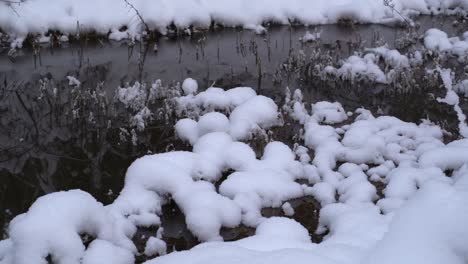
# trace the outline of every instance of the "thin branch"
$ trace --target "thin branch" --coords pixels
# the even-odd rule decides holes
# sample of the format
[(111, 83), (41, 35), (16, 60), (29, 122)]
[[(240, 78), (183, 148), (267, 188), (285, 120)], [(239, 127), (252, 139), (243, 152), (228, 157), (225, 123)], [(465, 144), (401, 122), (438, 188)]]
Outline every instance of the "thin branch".
[(395, 8), (395, 3), (394, 5), (393, 0), (383, 0), (383, 2), (384, 6), (388, 7), (392, 9), (392, 11), (396, 12), (409, 26), (413, 25), (412, 21), (410, 20), (406, 17), (400, 12)]
[(135, 11), (137, 16), (138, 16), (142, 23), (145, 27), (147, 32), (148, 32), (149, 35), (150, 31), (150, 30), (148, 25), (143, 18), (138, 10), (139, 9), (136, 9), (134, 5), (129, 2), (128, 0), (124, 0), (124, 1), (129, 7)]
[(26, 0), (0, 0), (0, 4), (2, 2), (6, 4), (18, 17), (20, 16), (18, 12), (16, 10), (12, 5), (12, 4), (16, 4), (19, 5), (25, 1)]
[(15, 93), (21, 105), (27, 113), (32, 121), (36, 132), (34, 137), (36, 142), (38, 141), (39, 133), (38, 125), (35, 119), (31, 110), (25, 105), (24, 101), (21, 96), (18, 92), (19, 91), (15, 91)]

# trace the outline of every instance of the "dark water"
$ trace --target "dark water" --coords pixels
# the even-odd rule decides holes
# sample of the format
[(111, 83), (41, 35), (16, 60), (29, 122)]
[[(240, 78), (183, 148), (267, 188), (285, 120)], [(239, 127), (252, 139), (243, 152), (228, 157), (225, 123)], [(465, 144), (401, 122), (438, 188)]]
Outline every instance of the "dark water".
[[(271, 28), (267, 35), (257, 35), (252, 32), (235, 29), (227, 29), (198, 33), (188, 37), (168, 37), (159, 40), (157, 53), (152, 42), (148, 45), (96, 41), (68, 44), (61, 47), (41, 47), (38, 51), (23, 49), (15, 58), (7, 57), (5, 49), (0, 55), (0, 228), (16, 215), (25, 211), (38, 196), (55, 191), (79, 188), (91, 193), (100, 201), (106, 204), (112, 202), (122, 187), (126, 169), (134, 159), (148, 153), (157, 153), (175, 149), (189, 149), (176, 139), (172, 127), (174, 120), (165, 106), (165, 100), (157, 100), (149, 105), (153, 113), (159, 113), (144, 131), (135, 131), (139, 141), (133, 145), (128, 118), (132, 112), (113, 100), (117, 87), (138, 81), (144, 83), (161, 79), (163, 84), (170, 87), (188, 77), (197, 78), (200, 87), (216, 86), (220, 87), (251, 86), (261, 94), (267, 94), (280, 103), (286, 86), (303, 89), (307, 102), (324, 100), (339, 101), (349, 110), (363, 106), (376, 112), (394, 115), (404, 120), (413, 121), (428, 117), (456, 134), (456, 119), (452, 109), (437, 103), (429, 94), (442, 95), (446, 92), (421, 71), (414, 81), (420, 88), (397, 90), (387, 86), (362, 83), (349, 83), (338, 80), (318, 80), (306, 70), (329, 59), (333, 64), (365, 47), (379, 46), (384, 43), (405, 51), (420, 45), (419, 37), (429, 28), (436, 27), (457, 35), (466, 27), (452, 27), (453, 17), (439, 18), (423, 17), (418, 21), (420, 27), (412, 30), (378, 25), (332, 25), (313, 28), (277, 26)], [(162, 219), (178, 250), (196, 243), (184, 227), (184, 222), (175, 205), (165, 209), (168, 215), (174, 212), (173, 216)], [(306, 44), (298, 40), (308, 31), (321, 31), (321, 41)], [(251, 234), (252, 230), (223, 230), (225, 238), (233, 239)], [(308, 217), (309, 209), (297, 215), (311, 230), (317, 215)], [(82, 83), (79, 88), (68, 85), (67, 75), (75, 76)], [(455, 63), (455, 71), (463, 72), (463, 67)], [(290, 136), (286, 132), (283, 140), (287, 141)], [(301, 209), (304, 203), (295, 202)]]

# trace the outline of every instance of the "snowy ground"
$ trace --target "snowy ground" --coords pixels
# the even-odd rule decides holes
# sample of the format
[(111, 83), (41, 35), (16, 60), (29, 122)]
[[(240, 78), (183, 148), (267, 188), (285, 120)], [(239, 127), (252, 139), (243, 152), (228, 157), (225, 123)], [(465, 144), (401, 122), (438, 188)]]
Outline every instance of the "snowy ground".
[[(436, 69), (447, 91), (447, 96), (438, 100), (453, 106), (458, 115), (461, 139), (443, 144), (444, 130), (426, 119), (417, 124), (404, 122), (391, 116), (376, 116), (362, 108), (348, 112), (337, 102), (318, 102), (311, 105), (304, 103), (301, 91), (287, 92), (283, 105), (278, 105), (270, 98), (257, 94), (252, 88), (242, 87), (225, 90), (213, 87), (198, 93), (198, 83), (192, 79), (185, 80), (176, 94), (155, 83), (148, 91), (140, 85), (119, 89), (115, 98), (134, 110), (142, 109), (134, 117), (136, 126), (144, 129), (147, 111), (143, 103), (147, 98), (174, 95), (172, 99), (179, 119), (175, 126), (178, 137), (193, 146), (191, 151), (176, 151), (145, 156), (135, 161), (127, 170), (124, 189), (112, 204), (104, 206), (87, 193), (79, 190), (53, 193), (39, 198), (26, 213), (16, 217), (10, 224), (8, 239), (0, 242), (0, 264), (46, 263), (49, 257), (56, 263), (134, 263), (135, 255), (160, 256), (146, 263), (308, 263), (313, 260), (319, 263), (464, 263), (468, 260), (467, 233), (468, 213), (465, 202), (468, 197), (468, 146), (465, 116), (458, 106), (459, 97), (453, 90), (450, 70)], [(173, 200), (184, 214), (188, 229), (203, 243), (190, 250), (168, 254), (163, 229), (159, 228), (147, 241), (144, 252), (139, 252), (131, 239), (139, 227), (160, 226), (162, 205)], [(317, 230), (308, 230), (294, 220), (294, 209), (288, 201), (305, 196), (314, 197), (321, 205)], [(295, 122), (302, 127), (298, 136), (303, 143), (291, 147), (276, 140), (273, 128), (287, 126), (286, 122)], [(233, 242), (222, 242), (221, 228), (232, 228), (241, 225), (256, 228), (255, 235)], [(262, 215), (262, 208), (281, 207), (285, 216), (267, 218)], [(263, 154), (258, 158), (249, 144), (259, 140), (264, 142)], [(309, 231), (324, 235), (323, 241), (317, 244), (310, 241)], [(85, 246), (82, 239), (85, 234), (95, 240)], [(79, 81), (70, 76), (70, 85), (79, 86)]]
[[(145, 30), (157, 31), (165, 35), (173, 25), (182, 31), (193, 26), (197, 28), (207, 28), (213, 23), (223, 26), (240, 26), (260, 33), (266, 30), (264, 25), (270, 22), (283, 24), (298, 23), (309, 25), (338, 23), (340, 21), (353, 21), (359, 23), (389, 23), (400, 22), (411, 23), (411, 17), (423, 14), (465, 14), (468, 9), (468, 0), (393, 0), (389, 1), (367, 0), (338, 0), (334, 1), (318, 0), (297, 0), (285, 2), (281, 0), (267, 1), (249, 1), (245, 0), (227, 1), (207, 0), (199, 1), (193, 0), (152, 2), (145, 0), (122, 1), (106, 0), (83, 0), (79, 1), (67, 0), (28, 0), (26, 1), (0, 1), (0, 27), (7, 36), (13, 47), (20, 47), (28, 34), (36, 35), (39, 42), (49, 42), (51, 35), (47, 32), (58, 31), (63, 35), (54, 36), (61, 41), (67, 41), (70, 35), (79, 36), (80, 33), (93, 31), (99, 34), (106, 35), (111, 39), (137, 39), (141, 37)], [(189, 29), (186, 33), (191, 34)]]
[[(461, 103), (468, 94), (466, 67), (468, 56), (468, 32), (453, 37), (435, 28), (426, 31), (421, 40), (423, 46), (418, 50), (396, 50), (384, 45), (358, 52), (336, 64), (317, 65), (318, 76), (353, 82), (364, 80), (376, 85), (399, 82), (417, 67), (423, 67), (429, 79), (440, 83), (440, 96), (434, 96), (434, 101), (448, 106), (458, 119), (455, 137), (428, 118), (412, 123), (364, 109), (345, 109), (340, 102), (305, 102), (302, 91), (286, 88), (281, 103), (248, 87), (200, 87), (196, 79), (186, 79), (179, 85), (169, 89), (157, 81), (151, 84), (139, 83), (118, 87), (113, 100), (133, 113), (127, 120), (133, 130), (120, 133), (137, 145), (137, 132), (147, 129), (148, 122), (157, 115), (173, 115), (176, 119), (174, 129), (179, 140), (187, 143), (188, 149), (145, 155), (134, 161), (127, 170), (123, 189), (112, 203), (105, 206), (89, 193), (81, 190), (54, 192), (37, 199), (27, 212), (16, 217), (9, 224), (8, 237), (0, 242), (0, 264), (72, 263), (132, 263), (143, 258), (149, 263), (288, 263), (373, 264), (377, 263), (440, 264), (445, 263), (462, 264), (468, 262), (468, 127)], [(164, 32), (171, 23), (182, 29), (196, 23), (205, 28), (213, 20), (228, 26), (239, 25), (261, 31), (263, 21), (285, 22), (295, 20), (305, 23), (334, 23), (343, 18), (375, 23), (387, 22), (402, 19), (398, 14), (376, 1), (315, 1), (314, 8), (306, 9), (310, 1), (270, 2), (271, 8), (265, 10), (260, 2), (232, 2), (228, 5), (213, 1), (166, 1), (163, 8), (134, 1), (150, 28)], [(111, 30), (110, 38), (136, 36), (142, 32), (142, 26), (126, 4), (117, 4), (111, 15), (107, 13), (108, 1), (95, 1), (92, 10), (86, 1), (59, 1), (45, 14), (43, 0), (32, 0), (13, 7), (21, 16), (14, 15), (11, 8), (0, 4), (0, 26), (20, 45), (27, 33), (43, 34), (50, 29), (58, 29), (64, 34), (75, 33), (77, 22), (85, 29), (106, 33)], [(162, 227), (163, 206), (174, 202), (182, 212), (188, 229), (200, 242), (198, 246), (178, 253), (169, 247)], [(463, 12), (468, 8), (467, 1), (402, 1), (393, 1), (396, 10), (404, 16), (419, 14)], [(318, 202), (318, 223), (311, 231), (295, 220), (294, 200), (305, 197)], [(106, 108), (100, 89), (81, 93), (82, 82), (74, 75), (66, 77), (70, 89), (79, 97), (97, 100), (94, 107)], [(240, 226), (255, 229), (254, 235), (224, 243), (222, 231)], [(141, 250), (135, 242), (135, 234), (142, 228), (153, 230)], [(295, 144), (279, 141), (278, 128), (294, 131)], [(165, 99), (167, 112), (153, 113), (149, 102)], [(320, 32), (307, 32), (301, 41), (314, 42), (321, 38)], [(266, 217), (264, 208), (280, 208), (282, 216)], [(39, 92), (56, 96), (58, 90), (44, 85)], [(73, 119), (83, 113), (84, 104), (73, 110)], [(89, 112), (85, 117), (90, 124), (98, 117)], [(321, 237), (321, 242), (312, 242), (311, 236)], [(128, 26), (127, 32), (116, 32), (123, 26)], [(443, 66), (452, 63), (454, 69)]]

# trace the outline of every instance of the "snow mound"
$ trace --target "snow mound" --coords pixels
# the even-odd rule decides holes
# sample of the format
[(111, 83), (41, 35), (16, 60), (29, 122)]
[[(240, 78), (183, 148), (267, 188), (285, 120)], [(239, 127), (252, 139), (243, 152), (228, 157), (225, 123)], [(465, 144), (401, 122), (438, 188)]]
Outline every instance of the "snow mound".
[[(385, 84), (391, 82), (396, 71), (402, 71), (410, 67), (410, 60), (407, 55), (403, 55), (397, 50), (392, 50), (385, 46), (374, 48), (367, 48), (364, 55), (356, 54), (351, 56), (343, 61), (342, 65), (338, 68), (331, 66), (324, 67), (324, 73), (333, 75), (351, 81), (364, 79), (379, 83), (383, 83)], [(385, 68), (384, 70), (378, 65), (381, 60), (384, 62)]]
[(455, 91), (461, 94), (465, 97), (468, 97), (468, 79), (467, 79), (457, 84), (453, 87)]
[[(265, 130), (280, 124), (278, 108), (272, 99), (262, 96), (257, 95), (251, 88), (245, 88), (236, 88), (225, 91), (219, 88), (211, 88), (196, 95), (185, 96), (176, 99), (179, 114), (185, 113), (196, 116), (203, 114), (197, 121), (188, 118), (179, 120), (175, 126), (177, 134), (179, 138), (194, 145), (199, 138), (206, 134), (213, 132), (225, 132), (231, 135), (234, 140), (248, 140), (252, 138), (254, 134), (258, 133), (262, 134)], [(211, 112), (216, 110), (227, 112), (229, 116), (229, 120), (225, 114), (218, 112)]]
[(461, 171), (459, 177), (453, 185), (441, 182), (433, 182), (423, 187), (398, 211), (389, 227), (389, 231), (372, 252), (365, 263), (413, 263), (428, 263), (432, 264), (445, 263), (463, 264), (468, 260), (468, 250), (466, 246), (468, 242), (468, 230), (466, 226), (468, 219), (468, 212), (465, 201), (468, 197), (468, 174), (466, 163)]
[(363, 57), (355, 55), (351, 56), (344, 61), (342, 66), (337, 69), (331, 66), (327, 66), (324, 71), (329, 74), (333, 74), (339, 77), (346, 79), (354, 80), (360, 78), (367, 78), (374, 81), (381, 83), (388, 83), (387, 78), (385, 74), (379, 67), (376, 63), (376, 58), (374, 54), (367, 54)]
[[(86, 259), (94, 259), (94, 247), (105, 248), (104, 253), (108, 251), (117, 252), (122, 255), (128, 256), (127, 259), (133, 259), (133, 254), (136, 250), (129, 237), (135, 230), (126, 230), (119, 221), (105, 210), (102, 204), (97, 202), (90, 194), (77, 190), (72, 191), (52, 193), (39, 198), (26, 213), (18, 216), (10, 223), (9, 233), (13, 248), (11, 257), (12, 263), (24, 264), (33, 263), (47, 263), (46, 257), (50, 255), (53, 261), (59, 263), (80, 263), (82, 256), (89, 255)], [(81, 239), (80, 234), (87, 234), (102, 240), (89, 248), (90, 252), (85, 252), (85, 247)], [(91, 261), (86, 263), (96, 263)]]
[(468, 58), (468, 31), (464, 33), (462, 38), (456, 37), (449, 38), (447, 33), (435, 28), (433, 28), (426, 31), (424, 39), (424, 44), (427, 49), (436, 52), (448, 53), (449, 54), (457, 57), (461, 62), (465, 62)]
[(202, 113), (211, 112), (216, 110), (230, 112), (235, 108), (253, 97), (257, 96), (256, 92), (252, 88), (244, 87), (238, 87), (226, 91), (220, 88), (211, 87), (206, 90), (195, 95), (189, 95), (175, 98), (176, 104), (176, 109), (178, 114), (181, 115), (184, 113)]
[(468, 153), (468, 148), (467, 139), (455, 141), (445, 146), (440, 147), (429, 150), (421, 155), (419, 162), (420, 166), (426, 167), (433, 166), (439, 168), (444, 171), (449, 170), (454, 170), (458, 169), (465, 164), (468, 164), (468, 155), (465, 154)]
[(147, 242), (145, 247), (144, 254), (148, 256), (153, 256), (157, 254), (161, 256), (166, 254), (167, 248), (166, 242), (165, 242), (159, 238), (154, 237), (150, 237)]
[[(123, 215), (129, 215), (134, 224), (138, 226), (160, 225), (159, 215), (161, 211), (161, 206), (164, 201), (164, 195), (169, 195), (174, 199), (186, 216), (186, 220), (190, 230), (202, 240), (220, 240), (219, 231), (222, 226), (234, 227), (240, 223), (240, 209), (230, 200), (216, 193), (214, 185), (207, 181), (194, 181), (202, 177), (213, 180), (218, 179), (221, 175), (220, 170), (215, 163), (203, 160), (201, 155), (188, 152), (173, 152), (143, 157), (134, 162), (127, 171), (125, 186), (117, 200), (111, 205), (112, 209)], [(221, 148), (231, 141), (220, 134), (218, 138), (210, 138), (221, 144)]]
[(460, 106), (460, 99), (454, 90), (453, 82), (452, 77), (452, 71), (449, 69), (443, 69), (437, 68), (436, 71), (438, 71), (442, 79), (444, 85), (447, 91), (445, 98), (437, 98), (437, 101), (441, 103), (445, 103), (452, 106), (457, 115), (459, 122), (459, 134), (465, 138), (468, 138), (468, 125), (466, 121), (466, 116)]
[(198, 88), (198, 84), (195, 80), (191, 78), (186, 78), (182, 84), (182, 88), (185, 95), (189, 95), (194, 94), (197, 92)]
[(118, 247), (107, 241), (98, 239), (91, 242), (83, 257), (82, 262), (84, 264), (95, 264), (106, 263), (125, 264), (134, 263), (135, 259), (133, 253), (122, 249)]
[(237, 140), (249, 138), (251, 137), (251, 132), (260, 129), (267, 129), (275, 125), (279, 124), (278, 113), (278, 108), (272, 99), (262, 96), (256, 96), (235, 108), (230, 115), (231, 126), (231, 130), (230, 132), (233, 138)]

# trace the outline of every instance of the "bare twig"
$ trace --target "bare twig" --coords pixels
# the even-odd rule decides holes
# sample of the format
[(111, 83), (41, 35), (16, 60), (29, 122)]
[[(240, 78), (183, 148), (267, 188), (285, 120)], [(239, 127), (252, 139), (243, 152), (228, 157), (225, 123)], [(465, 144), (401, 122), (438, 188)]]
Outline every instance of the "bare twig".
[(18, 91), (15, 91), (16, 96), (18, 99), (18, 100), (22, 106), (29, 116), (31, 120), (33, 123), (35, 131), (36, 132), (34, 137), (36, 141), (37, 142), (39, 135), (39, 131), (37, 122), (33, 115), (32, 110), (27, 107), (24, 101)]
[(149, 32), (150, 34), (150, 30), (148, 25), (143, 18), (138, 10), (138, 8), (137, 10), (133, 4), (132, 4), (127, 0), (123, 0), (130, 8), (134, 10), (136, 14), (139, 18), (141, 21), (141, 22), (144, 26), (148, 34)]
[(19, 14), (13, 6), (13, 4), (15, 4), (19, 5), (25, 1), (26, 0), (0, 0), (0, 3), (4, 3), (19, 17), (20, 15)]
[(393, 0), (383, 0), (384, 7), (385, 6), (391, 8), (393, 12), (397, 13), (405, 22), (407, 25), (411, 26), (413, 24), (411, 20), (410, 20), (402, 14), (395, 8), (395, 3), (394, 5)]

